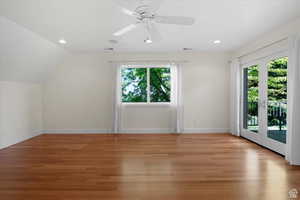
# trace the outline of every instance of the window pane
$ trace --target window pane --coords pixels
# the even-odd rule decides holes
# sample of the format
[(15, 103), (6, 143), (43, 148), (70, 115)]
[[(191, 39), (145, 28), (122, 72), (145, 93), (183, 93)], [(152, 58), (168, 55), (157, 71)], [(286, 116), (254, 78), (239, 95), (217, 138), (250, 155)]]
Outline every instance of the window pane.
[(121, 75), (122, 73), (122, 102), (147, 102), (147, 69), (145, 68), (122, 68)]
[(248, 130), (252, 132), (258, 132), (259, 128), (258, 119), (258, 110), (259, 90), (259, 77), (258, 66), (256, 65), (244, 69), (244, 117), (243, 128)]
[(287, 73), (288, 57), (272, 60), (268, 65), (268, 137), (282, 143), (286, 143), (287, 121)]
[(171, 80), (170, 82), (171, 77), (170, 72), (170, 68), (150, 68), (150, 101), (153, 102), (170, 102)]

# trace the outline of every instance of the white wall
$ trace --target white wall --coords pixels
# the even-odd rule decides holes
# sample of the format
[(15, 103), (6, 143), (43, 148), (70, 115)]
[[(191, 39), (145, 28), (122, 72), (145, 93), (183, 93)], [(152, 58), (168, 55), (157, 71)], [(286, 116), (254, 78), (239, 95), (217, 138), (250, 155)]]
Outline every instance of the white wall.
[(0, 149), (27, 139), (37, 135), (41, 133), (42, 127), (42, 88), (40, 84), (27, 83), (21, 82), (5, 82), (1, 81), (0, 84)]
[(107, 130), (111, 128), (112, 110), (112, 75), (113, 77), (112, 70), (108, 64), (106, 55), (102, 54), (95, 55), (76, 55), (67, 57), (64, 62), (57, 70), (44, 86), (44, 129), (49, 130), (71, 129), (80, 130), (85, 130), (102, 129)]
[[(188, 60), (189, 62), (183, 66), (183, 73), (184, 119), (184, 126), (187, 132), (227, 132), (229, 128), (229, 111), (228, 107), (229, 103), (229, 71), (228, 64), (229, 54), (221, 53), (177, 53), (137, 54), (139, 53), (115, 54), (102, 53), (96, 54), (79, 54), (70, 55), (47, 82), (44, 87), (44, 129), (48, 132), (107, 132), (111, 130), (112, 126), (113, 78), (115, 75), (111, 66), (107, 61), (112, 60)], [(134, 107), (130, 106), (123, 109), (123, 115), (122, 127), (124, 130), (138, 132), (148, 131), (153, 129), (162, 131), (170, 128), (171, 121), (168, 107), (157, 106), (145, 107)]]
[[(225, 53), (168, 53), (146, 54), (130, 53), (114, 54), (100, 53), (88, 54), (80, 53), (69, 55), (63, 49), (32, 32), (0, 16), (0, 81), (5, 81), (1, 97), (4, 107), (1, 111), (1, 124), (12, 124), (4, 118), (10, 108), (16, 113), (22, 113), (11, 128), (2, 125), (0, 134), (4, 145), (11, 144), (22, 139), (30, 137), (29, 129), (35, 132), (42, 128), (38, 126), (25, 124), (33, 118), (24, 114), (24, 108), (31, 108), (33, 113), (42, 102), (34, 101), (35, 105), (29, 105), (29, 97), (25, 95), (18, 98), (25, 100), (20, 102), (12, 99), (17, 90), (25, 92), (25, 87), (30, 87), (35, 83), (43, 84), (43, 129), (50, 132), (109, 132), (112, 127), (113, 78), (115, 74), (107, 61), (112, 60), (186, 60), (190, 63), (183, 65), (184, 108), (185, 106), (184, 123), (185, 131), (196, 132), (227, 132), (229, 128), (228, 116), (229, 92), (229, 76), (228, 63), (229, 55)], [(168, 107), (127, 107), (123, 113), (122, 128), (129, 131), (166, 130), (170, 128), (171, 121)], [(24, 122), (25, 115), (28, 121)], [(8, 135), (7, 130), (13, 134)], [(18, 138), (16, 131), (20, 132)], [(11, 87), (12, 93), (8, 93)], [(36, 122), (42, 121), (42, 117)]]
[(172, 111), (169, 106), (165, 105), (147, 105), (149, 106), (141, 105), (127, 105), (123, 107), (121, 113), (121, 130), (126, 133), (131, 133), (156, 132), (161, 133), (165, 132), (169, 133), (174, 130), (171, 130), (172, 124)]
[(19, 25), (7, 19), (0, 16), (0, 104), (0, 148), (6, 147), (34, 136), (40, 133), (42, 128), (42, 99), (41, 84), (55, 69), (57, 65), (66, 53), (62, 48)]

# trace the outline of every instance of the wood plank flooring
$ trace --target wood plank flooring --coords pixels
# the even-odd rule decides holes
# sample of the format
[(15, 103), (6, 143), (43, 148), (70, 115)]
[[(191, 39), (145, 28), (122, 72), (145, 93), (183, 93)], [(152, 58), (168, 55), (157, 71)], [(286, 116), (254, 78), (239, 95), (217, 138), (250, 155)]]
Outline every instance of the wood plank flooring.
[(288, 165), (283, 157), (243, 139), (226, 134), (171, 135), (42, 135), (0, 151), (0, 200), (7, 200), (124, 200), (228, 200), (289, 200), (288, 191), (293, 188), (300, 190), (300, 167), (293, 167)]

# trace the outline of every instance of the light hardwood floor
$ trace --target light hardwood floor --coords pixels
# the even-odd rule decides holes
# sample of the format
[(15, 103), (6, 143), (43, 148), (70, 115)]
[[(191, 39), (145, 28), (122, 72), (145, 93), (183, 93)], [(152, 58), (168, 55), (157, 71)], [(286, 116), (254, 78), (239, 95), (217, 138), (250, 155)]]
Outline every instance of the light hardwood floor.
[(249, 200), (288, 200), (288, 190), (295, 188), (300, 192), (300, 167), (293, 167), (288, 165), (283, 157), (248, 141), (228, 134), (170, 135), (83, 135), (42, 135), (0, 151), (0, 200), (117, 200), (121, 199), (132, 200), (203, 200)]

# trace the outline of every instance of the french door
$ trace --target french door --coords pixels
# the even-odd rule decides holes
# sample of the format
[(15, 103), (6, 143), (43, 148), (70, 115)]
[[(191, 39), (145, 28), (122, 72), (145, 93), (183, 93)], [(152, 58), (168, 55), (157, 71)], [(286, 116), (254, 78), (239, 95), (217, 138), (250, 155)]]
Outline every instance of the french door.
[(281, 154), (285, 156), (285, 150), (287, 134), (287, 70), (288, 60), (287, 53), (284, 52), (247, 64), (242, 67), (242, 78), (243, 82), (241, 90), (242, 90), (242, 105), (241, 114), (242, 136), (257, 143)]

